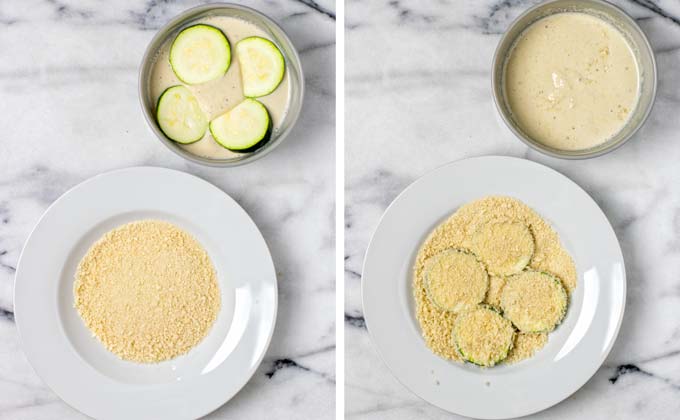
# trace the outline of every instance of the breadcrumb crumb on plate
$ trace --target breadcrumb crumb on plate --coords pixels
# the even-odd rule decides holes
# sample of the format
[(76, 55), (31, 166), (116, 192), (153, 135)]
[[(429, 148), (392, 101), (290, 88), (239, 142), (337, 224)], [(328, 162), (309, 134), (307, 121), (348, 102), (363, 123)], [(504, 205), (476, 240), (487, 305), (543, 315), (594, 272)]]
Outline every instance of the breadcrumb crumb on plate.
[(489, 288), (486, 296), (484, 301), (485, 303), (498, 309), (500, 309), (500, 300), (501, 292), (506, 282), (505, 277), (494, 276), (492, 275), (489, 280)]
[(514, 344), (507, 357), (503, 362), (506, 364), (513, 364), (530, 358), (534, 356), (534, 354), (545, 346), (548, 340), (548, 333), (522, 333), (520, 332), (515, 334)]

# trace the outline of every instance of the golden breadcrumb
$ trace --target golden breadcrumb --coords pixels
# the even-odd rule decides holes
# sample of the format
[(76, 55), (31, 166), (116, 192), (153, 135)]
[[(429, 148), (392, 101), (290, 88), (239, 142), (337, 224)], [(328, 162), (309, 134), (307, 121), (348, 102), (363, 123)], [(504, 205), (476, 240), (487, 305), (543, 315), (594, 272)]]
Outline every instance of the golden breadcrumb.
[[(503, 196), (490, 196), (465, 204), (445, 221), (434, 229), (422, 245), (417, 255), (414, 270), (413, 292), (416, 305), (416, 314), (426, 345), (435, 353), (445, 358), (460, 361), (460, 356), (451, 342), (451, 334), (456, 318), (455, 314), (440, 310), (428, 300), (424, 284), (426, 261), (435, 255), (450, 248), (471, 249), (471, 237), (483, 226), (496, 223), (520, 223), (528, 227), (533, 237), (534, 249), (528, 268), (549, 273), (560, 279), (568, 294), (576, 287), (576, 270), (572, 258), (561, 245), (557, 234), (548, 223), (529, 207), (517, 199)], [(504, 280), (491, 276), (489, 289), (485, 302), (491, 305), (500, 305), (500, 293), (503, 288)], [(520, 353), (514, 352), (513, 362), (534, 354), (530, 347), (535, 346), (534, 350), (544, 345), (537, 340), (528, 340), (520, 342), (527, 347)]]
[(504, 318), (495, 310), (480, 305), (475, 309), (459, 315), (454, 325), (452, 336), (453, 341), (464, 359), (481, 366), (490, 367), (505, 359), (513, 345), (515, 332), (511, 322)]
[(425, 285), (428, 296), (434, 305), (441, 309), (457, 313), (472, 309), (484, 300), (487, 292), (489, 281), (485, 268), (474, 255), (454, 249), (449, 249), (431, 258), (426, 264)]
[(220, 307), (220, 296), (215, 269), (207, 253), (193, 237), (171, 224), (163, 221), (145, 220), (123, 225), (108, 232), (91, 247), (78, 265), (74, 286), (75, 307), (86, 325), (108, 350), (125, 360), (147, 363), (158, 362), (174, 358), (189, 351), (205, 337), (217, 317)]
[(496, 276), (490, 276), (489, 286), (486, 297), (484, 302), (496, 308), (500, 309), (500, 297), (502, 289), (505, 284), (505, 278)]
[(510, 364), (518, 362), (531, 357), (547, 343), (548, 337), (548, 333), (517, 333), (515, 336), (514, 346), (510, 351), (507, 357), (502, 363)]

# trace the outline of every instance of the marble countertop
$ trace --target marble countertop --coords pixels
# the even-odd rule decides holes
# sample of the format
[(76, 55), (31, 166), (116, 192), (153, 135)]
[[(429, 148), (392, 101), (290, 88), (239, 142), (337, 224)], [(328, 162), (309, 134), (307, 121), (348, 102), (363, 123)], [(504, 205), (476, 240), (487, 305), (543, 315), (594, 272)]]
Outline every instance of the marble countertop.
[(401, 190), (421, 175), (445, 163), (467, 157), (496, 154), (523, 157), (554, 168), (577, 182), (596, 200), (610, 220), (621, 243), (626, 261), (628, 288), (626, 312), (617, 342), (603, 366), (581, 390), (551, 409), (528, 418), (535, 419), (676, 419), (680, 410), (680, 192), (680, 14), (680, 2), (673, 0), (646, 0), (614, 1), (636, 18), (654, 46), (659, 72), (658, 97), (649, 121), (632, 141), (613, 153), (593, 160), (569, 161), (550, 158), (528, 149), (503, 126), (492, 102), (490, 72), (492, 57), (498, 40), (510, 21), (536, 1), (385, 0), (369, 2), (348, 0), (346, 10), (346, 278), (346, 412), (350, 419), (459, 419), (424, 402), (400, 385), (379, 357), (369, 339), (362, 316), (360, 277), (365, 249), (383, 211)]
[(232, 169), (211, 169), (189, 164), (166, 149), (151, 132), (142, 116), (137, 94), (138, 68), (145, 48), (157, 29), (178, 13), (201, 2), (193, 1), (96, 1), (36, 0), (0, 4), (0, 125), (3, 131), (0, 142), (0, 375), (0, 420), (78, 419), (84, 417), (66, 405), (38, 379), (22, 353), (13, 317), (13, 283), (16, 264), (27, 236), (47, 206), (70, 187), (96, 174), (118, 168), (143, 165), (169, 167), (195, 174), (217, 185), (240, 203), (259, 226), (271, 250), (279, 278), (279, 313), (271, 347), (253, 378), (237, 396), (207, 418), (216, 419), (309, 418), (334, 419), (335, 407), (334, 245), (335, 55), (335, 8), (333, 0), (238, 0), (270, 15), (281, 24), (299, 50), (306, 78), (307, 93), (302, 115), (292, 134), (276, 151), (255, 163)]

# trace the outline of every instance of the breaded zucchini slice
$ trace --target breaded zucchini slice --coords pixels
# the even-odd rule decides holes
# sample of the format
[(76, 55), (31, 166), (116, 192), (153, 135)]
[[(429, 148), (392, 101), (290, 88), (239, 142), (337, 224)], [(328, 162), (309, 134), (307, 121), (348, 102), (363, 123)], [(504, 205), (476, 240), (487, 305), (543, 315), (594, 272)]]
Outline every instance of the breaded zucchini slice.
[(471, 238), (471, 249), (485, 263), (490, 274), (501, 276), (513, 275), (522, 271), (529, 263), (533, 255), (535, 247), (533, 235), (530, 230), (525, 224), (518, 222), (510, 222), (506, 223), (489, 223), (482, 226), (475, 231)]
[(561, 322), (565, 315), (568, 303), (568, 295), (559, 279), (547, 273), (535, 271), (527, 271), (508, 277), (501, 293), (500, 303), (504, 316), (512, 322), (521, 332), (530, 333), (550, 332)]
[(427, 260), (424, 283), (427, 295), (430, 301), (439, 309), (456, 313), (471, 309), (484, 300), (488, 287), (489, 280), (488, 275), (483, 265), (475, 255), (456, 249), (448, 249)]
[(504, 360), (508, 355), (513, 346), (515, 332), (511, 322), (506, 319), (495, 310), (485, 305), (479, 305), (478, 307), (457, 317), (453, 327), (452, 336), (453, 343), (463, 359), (480, 366), (490, 367)]

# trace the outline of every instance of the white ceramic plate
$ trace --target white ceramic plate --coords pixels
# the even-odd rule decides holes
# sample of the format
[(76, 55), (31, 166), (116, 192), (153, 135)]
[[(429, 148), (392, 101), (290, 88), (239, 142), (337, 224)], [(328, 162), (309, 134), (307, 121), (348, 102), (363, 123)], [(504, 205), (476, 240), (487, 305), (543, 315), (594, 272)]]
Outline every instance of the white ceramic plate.
[[(16, 321), (26, 356), (38, 375), (67, 403), (83, 413), (98, 419), (185, 419), (196, 418), (213, 411), (236, 394), (250, 378), (260, 363), (269, 344), (275, 323), (277, 304), (277, 282), (271, 256), (260, 232), (242, 208), (221, 190), (194, 176), (168, 169), (142, 167), (119, 170), (97, 176), (71, 189), (50, 206), (32, 232), (22, 252), (16, 272), (14, 301)], [(140, 364), (124, 361), (106, 350), (84, 325), (73, 306), (73, 283), (76, 266), (91, 245), (108, 230), (131, 221), (148, 218), (166, 220), (191, 233), (206, 248), (217, 270), (222, 306), (216, 322), (205, 339), (188, 353), (175, 359), (157, 364)]]
[[(530, 414), (547, 408), (563, 400), (581, 387), (597, 370), (609, 352), (618, 333), (624, 310), (626, 290), (624, 262), (618, 241), (607, 219), (594, 201), (577, 185), (556, 171), (530, 161), (505, 157), (483, 157), (458, 161), (428, 173), (404, 190), (385, 212), (366, 253), (362, 281), (363, 308), (369, 333), (383, 359), (400, 382), (421, 398), (447, 411), (475, 418), (492, 419), (511, 418)], [(563, 244), (575, 260), (579, 280), (565, 320), (550, 336), (548, 344), (532, 358), (514, 365), (502, 365), (484, 370), (475, 366), (448, 361), (433, 354), (425, 345), (414, 312), (415, 303), (412, 294), (412, 270), (419, 247), (433, 229), (464, 203), (490, 195), (510, 195), (522, 201), (534, 209), (556, 229)]]

